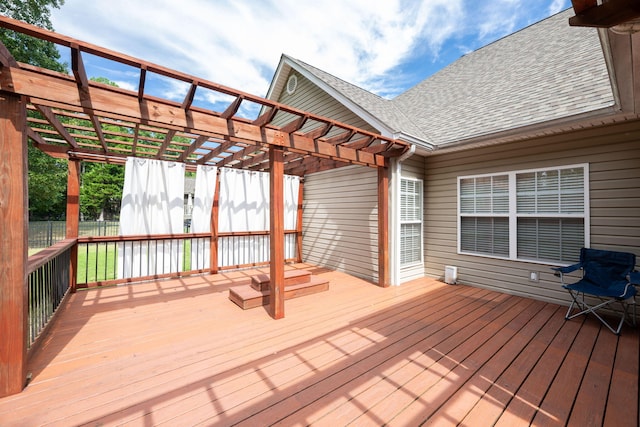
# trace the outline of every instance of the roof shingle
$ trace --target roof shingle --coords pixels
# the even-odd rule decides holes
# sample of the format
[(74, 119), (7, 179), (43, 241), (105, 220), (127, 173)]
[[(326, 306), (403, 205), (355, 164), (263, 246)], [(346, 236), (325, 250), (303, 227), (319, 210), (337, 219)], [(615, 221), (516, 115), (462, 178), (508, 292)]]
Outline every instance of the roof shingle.
[(407, 133), (433, 145), (443, 145), (579, 115), (607, 108), (616, 104), (597, 29), (570, 27), (567, 21), (573, 10), (568, 9), (470, 53), (393, 99), (387, 100), (301, 61), (285, 56), (286, 60), (305, 70), (376, 118), (386, 131)]

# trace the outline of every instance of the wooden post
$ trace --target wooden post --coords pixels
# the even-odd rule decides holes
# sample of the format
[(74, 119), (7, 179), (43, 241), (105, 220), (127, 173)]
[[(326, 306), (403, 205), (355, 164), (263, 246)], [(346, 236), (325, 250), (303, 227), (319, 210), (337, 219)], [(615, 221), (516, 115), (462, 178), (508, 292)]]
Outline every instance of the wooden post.
[(270, 146), (269, 151), (270, 183), (270, 293), (269, 297), (270, 309), (270, 315), (275, 319), (279, 319), (284, 317), (284, 208), (284, 193), (283, 189), (284, 169), (283, 161), (284, 157), (284, 151), (282, 147), (276, 146)]
[(28, 205), (26, 115), (26, 102), (24, 98), (0, 92), (0, 169), (0, 360), (0, 397), (18, 393), (24, 388), (27, 374), (28, 289), (27, 267), (28, 257)]
[(378, 244), (379, 248), (378, 265), (378, 274), (379, 286), (384, 287), (389, 287), (389, 212), (388, 199), (389, 193), (388, 189), (389, 179), (389, 168), (386, 163), (385, 166), (378, 168)]
[(216, 176), (216, 182), (212, 206), (210, 228), (211, 233), (210, 242), (210, 274), (216, 274), (219, 272), (218, 257), (218, 229), (219, 207), (220, 179), (220, 175), (219, 172)]
[(301, 178), (299, 185), (298, 200), (297, 213), (296, 232), (297, 230), (296, 237), (297, 261), (299, 263), (303, 262), (303, 240), (302, 236), (303, 230), (303, 202), (304, 186), (304, 182)]
[[(79, 206), (80, 184), (80, 170), (81, 162), (78, 160), (68, 160), (68, 167), (67, 201), (66, 216), (66, 239), (79, 237), (79, 226), (80, 210)], [(69, 287), (71, 293), (75, 293), (77, 288), (77, 252), (78, 250), (77, 243), (71, 248), (70, 257), (70, 280)]]

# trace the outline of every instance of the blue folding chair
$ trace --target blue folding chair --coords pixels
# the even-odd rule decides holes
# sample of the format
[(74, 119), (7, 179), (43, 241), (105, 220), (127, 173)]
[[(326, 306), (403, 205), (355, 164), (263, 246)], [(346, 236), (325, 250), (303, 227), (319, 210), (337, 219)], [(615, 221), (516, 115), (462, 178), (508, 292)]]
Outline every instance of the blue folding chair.
[[(640, 272), (634, 272), (636, 258), (635, 254), (631, 253), (582, 248), (579, 263), (566, 267), (552, 268), (560, 278), (563, 286), (571, 295), (572, 301), (565, 317), (568, 320), (583, 314), (592, 313), (615, 334), (619, 334), (625, 319), (631, 315), (632, 324), (635, 326), (636, 313), (635, 298), (637, 291), (634, 285), (640, 285)], [(610, 325), (597, 311), (616, 303), (622, 306), (622, 313), (616, 329)], [(574, 283), (565, 283), (564, 275), (582, 268), (582, 278)], [(586, 299), (601, 301), (592, 305)], [(630, 304), (634, 310), (632, 314), (628, 313)], [(574, 314), (574, 309), (578, 310)]]

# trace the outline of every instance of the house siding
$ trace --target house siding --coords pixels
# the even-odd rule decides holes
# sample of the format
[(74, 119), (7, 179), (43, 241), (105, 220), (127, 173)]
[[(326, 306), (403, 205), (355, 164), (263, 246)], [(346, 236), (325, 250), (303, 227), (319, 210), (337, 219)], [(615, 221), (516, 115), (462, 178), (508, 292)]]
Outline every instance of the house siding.
[[(341, 271), (369, 280), (377, 282), (378, 278), (377, 170), (360, 166), (348, 166), (305, 176), (303, 210), (303, 261), (316, 265)], [(372, 132), (376, 132), (371, 126), (343, 105), (302, 75), (292, 70), (287, 79), (293, 72), (297, 77), (297, 87), (293, 94), (288, 94), (286, 90), (281, 92), (278, 102)], [(284, 125), (294, 118), (285, 113), (278, 113), (273, 121), (274, 125)], [(311, 129), (312, 124), (301, 129), (302, 133)]]
[[(283, 90), (278, 100), (278, 102), (318, 115), (371, 132), (377, 132), (370, 125), (340, 103), (305, 77), (294, 71), (292, 71), (297, 77), (298, 82), (296, 89), (292, 94), (288, 94), (286, 90)], [(290, 114), (279, 112), (271, 124), (281, 126), (298, 117), (291, 116)], [(318, 125), (312, 123), (302, 128), (302, 131), (308, 131), (310, 127), (314, 127)]]
[[(562, 135), (447, 154), (428, 156), (425, 161), (425, 275), (443, 280), (445, 264), (458, 266), (458, 282), (559, 303), (568, 303), (568, 294), (560, 287), (558, 279), (551, 274), (550, 265), (524, 262), (499, 260), (485, 257), (457, 254), (457, 177), (461, 176), (584, 163), (589, 163), (590, 201), (590, 247), (631, 252), (640, 257), (640, 140), (640, 122), (631, 122), (594, 129), (570, 132)], [(528, 281), (530, 271), (540, 272), (540, 282)]]
[(376, 282), (378, 277), (378, 232), (377, 173), (375, 169), (357, 166), (350, 166), (333, 170), (307, 175), (305, 179), (303, 210), (303, 261), (320, 266), (344, 272)]

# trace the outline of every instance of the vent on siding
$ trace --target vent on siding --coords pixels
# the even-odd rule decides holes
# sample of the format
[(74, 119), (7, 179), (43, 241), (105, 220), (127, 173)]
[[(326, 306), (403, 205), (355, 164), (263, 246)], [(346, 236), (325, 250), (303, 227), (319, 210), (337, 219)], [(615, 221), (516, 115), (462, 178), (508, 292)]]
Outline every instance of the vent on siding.
[(288, 79), (287, 81), (286, 90), (289, 95), (292, 95), (295, 91), (297, 87), (297, 76), (292, 74)]

